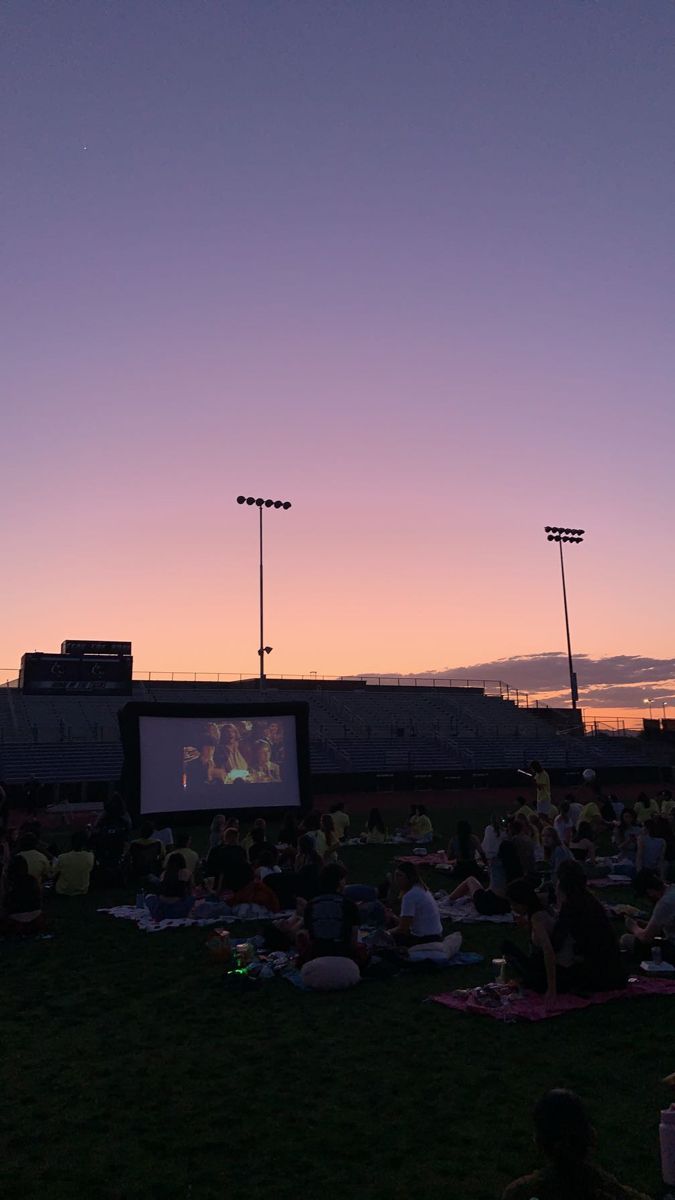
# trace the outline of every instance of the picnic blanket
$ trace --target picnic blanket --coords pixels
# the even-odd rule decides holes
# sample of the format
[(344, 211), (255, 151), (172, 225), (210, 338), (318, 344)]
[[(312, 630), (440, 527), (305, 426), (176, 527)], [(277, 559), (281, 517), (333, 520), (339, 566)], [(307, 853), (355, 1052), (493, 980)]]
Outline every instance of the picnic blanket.
[[(442, 970), (447, 968), (468, 965), (474, 965), (483, 961), (483, 956), (475, 953), (460, 951), (450, 959), (444, 961), (424, 960), (417, 963), (407, 963), (402, 960), (401, 968), (406, 971), (416, 971), (423, 968), (427, 971)], [(300, 990), (307, 991), (315, 991), (304, 983), (300, 970), (296, 966), (291, 966), (280, 973), (281, 977)], [(375, 965), (380, 961), (376, 954), (372, 960)], [(363, 979), (368, 980), (368, 970)]]
[(626, 875), (614, 873), (604, 877), (594, 878), (589, 878), (587, 882), (589, 887), (601, 888), (618, 887), (630, 885), (631, 879)]
[(442, 867), (450, 870), (454, 864), (448, 860), (447, 855), (442, 852), (428, 852), (423, 855), (417, 854), (396, 857), (395, 861), (402, 862), (412, 863), (419, 866), (425, 866)]
[(651, 978), (631, 978), (626, 988), (594, 994), (586, 997), (571, 995), (560, 995), (552, 1005), (545, 1008), (542, 997), (533, 992), (515, 991), (509, 995), (506, 989), (495, 987), (477, 988), (440, 994), (429, 997), (431, 1001), (459, 1011), (488, 1016), (508, 1023), (520, 1020), (536, 1022), (617, 1000), (630, 999), (650, 995), (675, 995), (675, 981)]
[(293, 909), (273, 914), (266, 909), (255, 905), (245, 904), (234, 907), (227, 912), (222, 911), (226, 906), (218, 905), (219, 913), (209, 917), (169, 918), (158, 921), (154, 920), (147, 908), (138, 908), (132, 905), (98, 909), (98, 911), (118, 918), (134, 921), (138, 928), (145, 932), (157, 932), (174, 928), (196, 926), (207, 926), (232, 922), (279, 920), (293, 915)]
[(442, 918), (450, 918), (456, 923), (481, 923), (486, 922), (504, 924), (513, 924), (514, 918), (512, 912), (500, 915), (483, 915), (478, 913), (471, 899), (467, 897), (451, 902), (447, 893), (441, 891), (434, 894), (439, 908), (439, 912)]

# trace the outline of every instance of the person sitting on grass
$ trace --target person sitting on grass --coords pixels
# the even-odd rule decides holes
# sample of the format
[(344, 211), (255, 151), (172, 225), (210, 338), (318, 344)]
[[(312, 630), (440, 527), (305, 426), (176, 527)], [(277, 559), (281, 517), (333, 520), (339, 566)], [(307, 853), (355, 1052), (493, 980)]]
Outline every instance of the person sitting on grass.
[(30, 873), (27, 861), (23, 855), (18, 855), (10, 861), (7, 871), (5, 892), (3, 904), (3, 918), (0, 922), (0, 931), (6, 936), (31, 936), (42, 932), (45, 927), (45, 919), (42, 910), (41, 889), (38, 880)]
[(18, 855), (26, 862), (29, 874), (37, 881), (40, 886), (51, 876), (52, 868), (49, 858), (38, 848), (38, 837), (34, 832), (23, 833), (18, 842)]
[(515, 801), (515, 809), (509, 815), (509, 819), (517, 819), (524, 818), (528, 821), (536, 814), (536, 810), (529, 805), (525, 797), (519, 795)]
[(369, 814), (365, 830), (366, 841), (371, 844), (380, 844), (385, 842), (386, 838), (386, 827), (380, 812), (379, 808), (372, 808)]
[(510, 906), (518, 922), (526, 926), (529, 932), (531, 947), (529, 955), (511, 940), (503, 942), (502, 951), (509, 967), (526, 988), (543, 995), (546, 1003), (553, 1003), (559, 993), (569, 990), (569, 974), (574, 958), (571, 938), (560, 944), (557, 953), (554, 948), (552, 939), (555, 926), (555, 917), (535, 888), (534, 882), (530, 878), (517, 880), (508, 886), (507, 893)]
[(521, 866), (521, 873), (523, 877), (534, 874), (536, 867), (536, 849), (535, 842), (532, 836), (532, 827), (522, 818), (517, 818), (509, 822), (508, 828), (509, 836), (520, 860)]
[(297, 896), (307, 901), (311, 899), (317, 894), (318, 882), (323, 865), (321, 858), (316, 850), (314, 839), (307, 833), (299, 838), (297, 853), (295, 860), (295, 875)]
[(660, 811), (658, 801), (654, 798), (650, 798), (645, 792), (641, 792), (638, 797), (634, 806), (636, 818), (639, 825), (644, 825), (647, 819), (654, 816), (658, 816)]
[(637, 840), (641, 832), (641, 828), (638, 824), (634, 810), (629, 807), (624, 807), (618, 825), (611, 836), (620, 857), (635, 865), (637, 854)]
[(361, 967), (366, 965), (368, 957), (367, 948), (358, 943), (359, 913), (355, 903), (343, 895), (347, 874), (346, 870), (341, 864), (333, 863), (323, 868), (319, 877), (317, 895), (307, 903), (303, 915), (303, 925), (296, 933), (296, 942), (299, 952), (298, 965), (301, 966), (313, 959), (320, 957), (343, 957), (352, 959)]
[(568, 845), (574, 833), (575, 827), (575, 823), (572, 817), (570, 809), (570, 800), (564, 799), (560, 805), (560, 810), (558, 815), (553, 822), (553, 826), (560, 840), (563, 845)]
[(587, 881), (582, 865), (571, 860), (561, 864), (558, 870), (557, 892), (558, 914), (552, 937), (554, 949), (564, 948), (570, 938), (574, 949), (574, 961), (571, 982), (575, 990), (582, 992), (606, 991), (623, 988), (626, 983), (626, 973), (616, 937), (604, 907), (588, 890)]
[(344, 803), (341, 801), (332, 805), (330, 811), (333, 821), (334, 829), (339, 841), (343, 841), (350, 826), (350, 819), (344, 808)]
[(155, 827), (153, 821), (145, 821), (140, 828), (140, 835), (130, 843), (129, 848), (132, 878), (136, 880), (159, 876), (163, 867), (165, 851), (163, 843), (155, 835)]
[(410, 947), (440, 941), (443, 936), (442, 923), (437, 903), (432, 894), (422, 880), (416, 867), (411, 863), (402, 862), (397, 864), (394, 874), (394, 884), (401, 895), (400, 916), (397, 924), (390, 932), (398, 945)]
[(596, 852), (594, 828), (590, 822), (580, 821), (575, 835), (568, 846), (576, 859), (586, 862), (589, 866), (594, 866), (596, 862)]
[(166, 865), (175, 853), (180, 853), (185, 862), (185, 866), (189, 873), (192, 880), (194, 880), (195, 872), (199, 863), (199, 856), (196, 851), (192, 848), (190, 832), (182, 831), (176, 834), (175, 843), (175, 849), (167, 856)]
[(530, 1200), (534, 1196), (539, 1200), (650, 1200), (647, 1196), (619, 1183), (616, 1179), (590, 1161), (590, 1155), (595, 1143), (595, 1134), (578, 1096), (564, 1089), (554, 1089), (543, 1096), (536, 1106), (534, 1112), (535, 1142), (548, 1162), (547, 1166), (510, 1184), (503, 1193), (502, 1200)]
[(663, 938), (662, 953), (664, 961), (675, 964), (675, 885), (667, 885), (659, 874), (650, 870), (642, 870), (636, 876), (633, 886), (637, 896), (649, 899), (654, 905), (651, 916), (646, 923), (627, 916), (625, 924), (628, 933), (621, 938), (622, 949), (631, 951), (636, 946), (649, 947), (656, 938)]
[(248, 861), (245, 850), (239, 843), (239, 834), (236, 828), (225, 828), (221, 834), (221, 843), (209, 852), (205, 870), (206, 877), (213, 880), (213, 890), (218, 897), (221, 893), (238, 892), (253, 881), (253, 869)]
[(553, 883), (557, 882), (557, 874), (561, 863), (569, 860), (573, 857), (570, 849), (562, 843), (556, 829), (552, 826), (546, 826), (542, 831), (542, 844), (544, 852), (544, 859), (550, 870)]
[(286, 846), (295, 849), (298, 841), (298, 823), (294, 814), (290, 812), (284, 814), (277, 841), (280, 846)]
[(499, 845), (496, 856), (489, 861), (489, 885), (486, 889), (475, 876), (468, 876), (448, 897), (450, 902), (470, 897), (479, 915), (489, 916), (504, 915), (510, 911), (510, 904), (506, 894), (508, 885), (520, 877), (522, 872), (519, 857), (511, 841), (505, 838)]
[(487, 860), (481, 844), (477, 836), (473, 834), (470, 822), (461, 819), (457, 824), (455, 835), (451, 838), (448, 848), (448, 858), (453, 860), (455, 864), (452, 872), (452, 878), (459, 881), (471, 877), (482, 879), (478, 861), (487, 869)]
[(170, 856), (162, 875), (156, 895), (147, 895), (146, 900), (149, 911), (155, 920), (187, 918), (192, 910), (194, 903), (191, 886), (191, 878), (182, 854), (176, 852)]
[(88, 849), (87, 835), (83, 832), (75, 832), (71, 839), (71, 850), (60, 855), (55, 862), (55, 890), (57, 894), (69, 896), (83, 895), (88, 894), (91, 874), (94, 866), (94, 853)]
[(645, 822), (642, 831), (637, 840), (636, 869), (638, 874), (643, 870), (653, 871), (662, 877), (664, 873), (666, 846), (666, 840), (656, 835), (656, 822), (658, 818), (648, 818)]
[(329, 814), (323, 814), (320, 819), (320, 828), (316, 834), (315, 845), (316, 850), (325, 865), (336, 862), (339, 845), (339, 840), (334, 826), (333, 817)]
[(433, 839), (434, 833), (432, 823), (427, 813), (426, 807), (422, 805), (417, 805), (416, 810), (411, 816), (409, 822), (409, 831), (411, 839), (420, 844), (429, 844)]

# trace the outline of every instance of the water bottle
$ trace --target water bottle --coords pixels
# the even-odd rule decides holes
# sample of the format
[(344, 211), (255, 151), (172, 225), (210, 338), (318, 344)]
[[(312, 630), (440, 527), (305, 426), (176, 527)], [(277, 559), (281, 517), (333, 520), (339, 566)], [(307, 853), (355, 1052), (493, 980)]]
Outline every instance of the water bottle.
[(658, 937), (654, 939), (651, 950), (651, 955), (652, 963), (656, 966), (661, 966), (663, 961), (662, 954), (662, 938)]
[(659, 1133), (661, 1157), (661, 1165), (663, 1181), (668, 1185), (675, 1185), (675, 1105), (671, 1105), (668, 1109), (662, 1111), (659, 1129)]

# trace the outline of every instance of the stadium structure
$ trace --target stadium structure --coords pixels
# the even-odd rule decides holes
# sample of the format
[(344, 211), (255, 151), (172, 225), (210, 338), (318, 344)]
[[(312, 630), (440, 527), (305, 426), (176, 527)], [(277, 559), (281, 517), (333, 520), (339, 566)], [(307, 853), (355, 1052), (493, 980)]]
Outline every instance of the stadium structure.
[(309, 715), (310, 761), (314, 787), (322, 792), (467, 788), (514, 785), (517, 771), (538, 758), (558, 782), (578, 783), (582, 769), (590, 767), (602, 773), (604, 782), (671, 778), (670, 758), (644, 739), (585, 732), (577, 712), (530, 705), (529, 698), (500, 681), (363, 678), (266, 679), (263, 691), (254, 679), (133, 678), (130, 643), (65, 643), (60, 654), (24, 654), (20, 676), (0, 689), (0, 776), (9, 786), (37, 782), (70, 799), (100, 799), (120, 778), (123, 762), (118, 716), (128, 700), (186, 705), (282, 701), (307, 702)]

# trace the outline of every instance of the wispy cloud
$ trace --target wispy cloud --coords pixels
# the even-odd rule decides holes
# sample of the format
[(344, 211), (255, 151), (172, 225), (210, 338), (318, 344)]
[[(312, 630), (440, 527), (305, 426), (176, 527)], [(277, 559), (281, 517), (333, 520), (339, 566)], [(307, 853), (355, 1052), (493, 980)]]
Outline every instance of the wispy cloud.
[[(577, 653), (574, 660), (582, 702), (591, 707), (634, 707), (642, 704), (647, 697), (656, 701), (675, 696), (675, 658), (654, 658), (637, 655), (619, 655), (596, 658)], [(569, 700), (567, 656), (561, 652), (550, 651), (536, 654), (517, 656), (472, 664), (420, 671), (398, 676), (404, 678), (502, 680), (511, 687), (540, 697), (545, 696), (548, 702), (566, 704)]]

